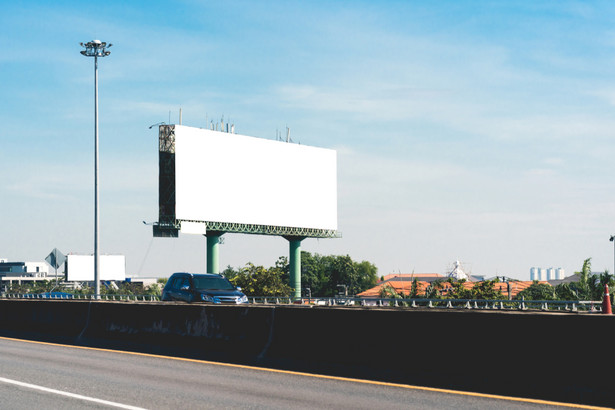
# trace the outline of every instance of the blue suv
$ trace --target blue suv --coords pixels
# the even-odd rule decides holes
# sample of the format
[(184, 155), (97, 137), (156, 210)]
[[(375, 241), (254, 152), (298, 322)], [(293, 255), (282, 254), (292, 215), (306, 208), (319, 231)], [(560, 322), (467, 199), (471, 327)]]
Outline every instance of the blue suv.
[(217, 274), (196, 274), (180, 272), (172, 274), (164, 288), (162, 294), (162, 301), (169, 301), (204, 302), (218, 304), (240, 304), (249, 303), (246, 295), (241, 292), (241, 288), (237, 288), (227, 280), (224, 276)]

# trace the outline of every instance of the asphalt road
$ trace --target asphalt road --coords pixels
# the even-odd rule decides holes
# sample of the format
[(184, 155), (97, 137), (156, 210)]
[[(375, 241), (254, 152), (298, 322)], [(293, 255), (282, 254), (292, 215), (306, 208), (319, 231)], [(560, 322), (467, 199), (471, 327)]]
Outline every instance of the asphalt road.
[(396, 386), (274, 371), (147, 355), (36, 343), (11, 339), (0, 338), (0, 408), (22, 409), (43, 408), (81, 409), (88, 408), (133, 408), (164, 409), (248, 408), (279, 409), (299, 408), (364, 409), (485, 409), (504, 408), (508, 409), (553, 408), (561, 407), (542, 403), (518, 401), (418, 389), (407, 386)]

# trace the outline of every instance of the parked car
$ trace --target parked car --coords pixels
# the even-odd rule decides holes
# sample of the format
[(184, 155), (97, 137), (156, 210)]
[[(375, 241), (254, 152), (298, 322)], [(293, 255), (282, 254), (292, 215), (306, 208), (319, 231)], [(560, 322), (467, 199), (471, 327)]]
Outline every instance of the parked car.
[(249, 303), (246, 295), (241, 292), (241, 288), (236, 287), (227, 280), (224, 276), (217, 274), (197, 274), (180, 272), (172, 274), (164, 288), (162, 294), (162, 301), (169, 301), (202, 302), (218, 304), (238, 304)]

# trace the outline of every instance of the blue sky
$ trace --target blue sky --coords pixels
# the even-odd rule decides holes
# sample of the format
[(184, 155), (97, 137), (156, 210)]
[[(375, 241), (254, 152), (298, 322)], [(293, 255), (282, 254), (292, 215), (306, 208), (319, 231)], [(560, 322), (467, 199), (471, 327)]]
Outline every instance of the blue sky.
[[(79, 43), (97, 39), (113, 43), (110, 57), (100, 60), (101, 252), (126, 254), (129, 275), (164, 276), (178, 270), (203, 271), (205, 262), (205, 238), (185, 235), (176, 240), (152, 238), (151, 229), (141, 222), (157, 220), (157, 132), (147, 127), (161, 121), (176, 123), (181, 106), (185, 125), (204, 127), (206, 119), (231, 119), (238, 133), (274, 139), (277, 131), (290, 127), (292, 137), (303, 144), (338, 149), (339, 239), (303, 241), (303, 250), (325, 254), (342, 254), (375, 263), (380, 273), (443, 272), (458, 258), (476, 275), (528, 278), (530, 267), (563, 267), (567, 274), (580, 269), (584, 259), (592, 256), (594, 270), (613, 269), (613, 244), (607, 240), (615, 231), (615, 143), (615, 6), (608, 2), (543, 1), (539, 2), (444, 1), (440, 2), (256, 2), (242, 1), (54, 2), (21, 1), (4, 5), (0, 21), (0, 257), (15, 260), (41, 261), (55, 247), (66, 253), (93, 253), (93, 60), (81, 57)], [(249, 262), (270, 266), (289, 249), (282, 238), (226, 234), (220, 255), (221, 265), (242, 266)]]

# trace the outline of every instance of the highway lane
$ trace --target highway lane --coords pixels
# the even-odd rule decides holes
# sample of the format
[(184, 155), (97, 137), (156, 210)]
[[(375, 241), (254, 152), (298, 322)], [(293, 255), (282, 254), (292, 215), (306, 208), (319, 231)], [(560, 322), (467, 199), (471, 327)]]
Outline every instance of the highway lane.
[[(509, 409), (551, 408), (563, 407), (543, 403), (506, 400), (472, 395), (446, 393), (378, 383), (369, 383), (284, 372), (279, 372), (199, 361), (94, 349), (89, 349), (0, 338), (0, 407), (14, 409), (39, 407), (68, 409), (130, 407), (154, 409), (201, 408), (258, 408), (277, 409), (300, 408), (372, 409), (376, 408), (399, 409), (492, 409), (500, 406)], [(40, 387), (53, 390), (43, 391)]]

